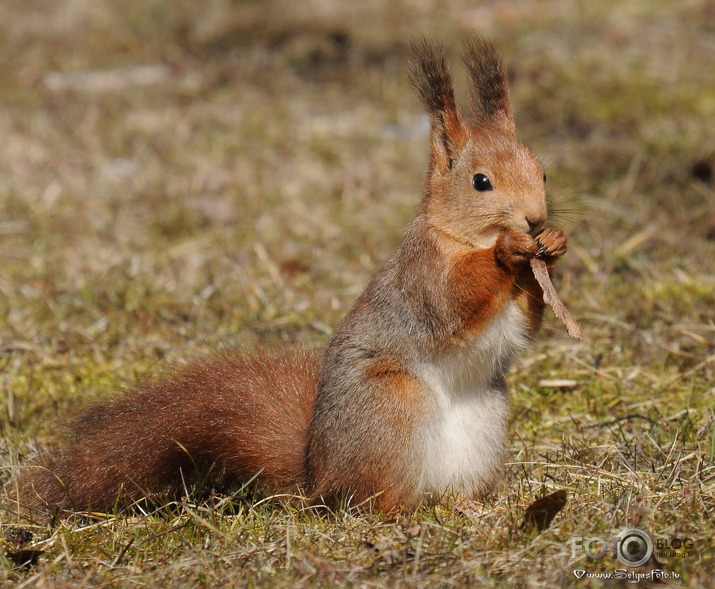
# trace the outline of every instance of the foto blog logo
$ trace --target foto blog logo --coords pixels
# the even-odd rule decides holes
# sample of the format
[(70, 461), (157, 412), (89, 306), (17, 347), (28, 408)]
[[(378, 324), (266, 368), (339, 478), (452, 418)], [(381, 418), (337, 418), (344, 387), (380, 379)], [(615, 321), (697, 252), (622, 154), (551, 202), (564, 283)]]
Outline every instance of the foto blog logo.
[(649, 533), (639, 528), (625, 528), (616, 536), (610, 539), (610, 542), (603, 538), (597, 536), (586, 539), (576, 536), (571, 538), (572, 552), (572, 559), (577, 559), (577, 550), (583, 550), (590, 559), (600, 559), (610, 552), (624, 566), (633, 568), (645, 565), (650, 559), (654, 551), (654, 543)]

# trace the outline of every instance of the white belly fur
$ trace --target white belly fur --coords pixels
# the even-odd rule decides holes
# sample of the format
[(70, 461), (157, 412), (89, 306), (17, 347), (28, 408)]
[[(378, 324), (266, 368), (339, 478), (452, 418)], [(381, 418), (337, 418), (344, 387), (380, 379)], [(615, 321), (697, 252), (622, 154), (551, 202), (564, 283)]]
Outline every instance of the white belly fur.
[(420, 441), (422, 446), (418, 456), (424, 456), (422, 475), (422, 493), (441, 494), (450, 491), (463, 496), (486, 492), (497, 482), (502, 468), (508, 415), (508, 399), (498, 383), (513, 356), (528, 344), (525, 334), (525, 321), (522, 313), (515, 303), (511, 302), (489, 323), (485, 330), (460, 347), (419, 364), (416, 372), (431, 391), (433, 398), (431, 411), (426, 418), (425, 434)]

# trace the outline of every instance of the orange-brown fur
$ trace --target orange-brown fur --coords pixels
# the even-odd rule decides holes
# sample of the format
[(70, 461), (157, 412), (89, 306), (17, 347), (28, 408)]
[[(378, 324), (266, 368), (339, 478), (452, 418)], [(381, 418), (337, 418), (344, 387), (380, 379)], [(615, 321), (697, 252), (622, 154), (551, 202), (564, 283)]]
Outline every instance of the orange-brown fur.
[[(475, 122), (465, 121), (457, 111), (452, 91), (451, 75), (440, 49), (426, 44), (416, 48), (417, 59), (410, 76), (432, 119), (430, 168), (423, 203), (398, 252), (376, 275), (338, 328), (326, 351), (309, 443), (308, 470), (316, 495), (330, 496), (340, 488), (358, 502), (389, 488), (391, 505), (383, 495), (379, 505), (390, 508), (413, 505), (420, 475), (413, 452), (420, 429), (405, 428), (390, 431), (382, 418), (398, 405), (394, 388), (385, 390), (383, 378), (366, 379), (352, 373), (350, 367), (371, 362), (374, 356), (400, 357), (403, 365), (450, 349), (478, 335), (509, 300), (514, 300), (526, 316), (528, 337), (534, 336), (544, 311), (540, 288), (528, 274), (528, 259), (542, 249), (544, 255), (557, 254), (535, 237), (544, 227), (546, 212), (542, 167), (528, 149), (516, 140), (503, 69), (490, 43), (478, 39), (467, 47), (464, 60), (471, 74)], [(430, 396), (417, 381), (418, 401), (402, 408), (400, 416), (411, 424), (425, 418)], [(478, 171), (498, 180), (499, 191), (477, 197), (470, 192), (469, 179)], [(402, 338), (411, 342), (407, 350), (380, 334), (401, 334), (401, 322), (407, 323)], [(345, 422), (363, 427), (346, 431), (333, 417), (341, 413)], [(371, 479), (354, 475), (363, 465), (371, 465)], [(365, 442), (381, 434), (385, 442), (379, 444)], [(368, 410), (372, 421), (360, 418)], [(490, 488), (493, 484), (485, 481), (481, 488)]]
[[(537, 255), (551, 263), (566, 251), (566, 235), (547, 227), (543, 171), (533, 154), (516, 139), (504, 68), (492, 44), (480, 37), (467, 44), (463, 58), (471, 79), (472, 120), (465, 119), (456, 108), (450, 71), (440, 47), (424, 43), (416, 47), (411, 79), (431, 118), (430, 161), (423, 201), (397, 252), (383, 265), (337, 328), (323, 353), (297, 351), (276, 355), (223, 351), (136, 386), (123, 397), (88, 409), (70, 428), (70, 441), (23, 473), (10, 497), (40, 509), (106, 508), (120, 495), (123, 502), (165, 490), (180, 492), (182, 483), (212, 468), (219, 479), (236, 484), (256, 476), (257, 484), (270, 492), (306, 491), (313, 500), (333, 502), (342, 497), (356, 505), (372, 499), (381, 510), (409, 509), (422, 499), (443, 495), (453, 480), (470, 496), (482, 496), (498, 483), (507, 410), (505, 374), (514, 353), (537, 331), (544, 308), (541, 290), (529, 269), (528, 260)], [(477, 190), (472, 184), (479, 173), (492, 182), (488, 190)], [(451, 419), (459, 428), (456, 442), (444, 430)], [(443, 466), (434, 455), (443, 449), (448, 455)], [(484, 431), (469, 431), (470, 418)]]
[(318, 353), (306, 350), (282, 355), (269, 355), (262, 352), (246, 355), (230, 350), (219, 350), (208, 358), (190, 363), (163, 376), (137, 385), (119, 399), (91, 407), (70, 424), (66, 444), (25, 470), (18, 482), (20, 502), (40, 508), (85, 509), (107, 509), (117, 500), (121, 505), (153, 493), (181, 491), (184, 483), (190, 484), (213, 467), (215, 478), (234, 485), (256, 476), (260, 485), (275, 491), (296, 492), (304, 481), (303, 461), (309, 420), (312, 414), (320, 360)]

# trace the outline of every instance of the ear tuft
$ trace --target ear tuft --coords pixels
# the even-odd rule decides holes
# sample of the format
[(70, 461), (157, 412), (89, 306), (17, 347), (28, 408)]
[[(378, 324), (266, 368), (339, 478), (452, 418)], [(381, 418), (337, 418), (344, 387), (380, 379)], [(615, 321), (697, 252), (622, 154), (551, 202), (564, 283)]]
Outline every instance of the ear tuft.
[(424, 39), (419, 43), (412, 44), (413, 60), (410, 65), (409, 72), (410, 81), (417, 92), (422, 102), (431, 115), (449, 110), (456, 111), (456, 106), (454, 97), (452, 75), (446, 61), (445, 52), (443, 45), (431, 43)]
[(467, 135), (456, 108), (453, 87), (452, 74), (447, 64), (443, 46), (431, 43), (423, 39), (420, 43), (413, 44), (412, 49), (414, 57), (409, 70), (410, 81), (430, 115), (432, 128), (431, 137), (433, 161), (443, 171), (450, 168), (459, 151), (465, 143)]
[(507, 75), (499, 53), (491, 40), (481, 36), (476, 36), (465, 43), (462, 59), (469, 73), (472, 107), (477, 118), (484, 123), (498, 124), (513, 134), (514, 130), (514, 121), (510, 102)]

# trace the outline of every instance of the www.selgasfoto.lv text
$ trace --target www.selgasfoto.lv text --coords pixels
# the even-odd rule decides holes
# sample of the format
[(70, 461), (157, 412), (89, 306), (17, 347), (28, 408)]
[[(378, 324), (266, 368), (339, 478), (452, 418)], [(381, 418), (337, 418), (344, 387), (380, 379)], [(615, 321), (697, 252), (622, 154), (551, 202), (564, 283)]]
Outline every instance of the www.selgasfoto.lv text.
[(676, 579), (680, 578), (680, 573), (664, 571), (660, 569), (653, 569), (648, 572), (641, 572), (629, 571), (626, 569), (616, 569), (612, 572), (591, 572), (581, 569), (574, 569), (574, 575), (579, 579), (583, 578), (590, 579), (602, 579), (625, 580), (638, 582), (642, 580), (654, 580)]

